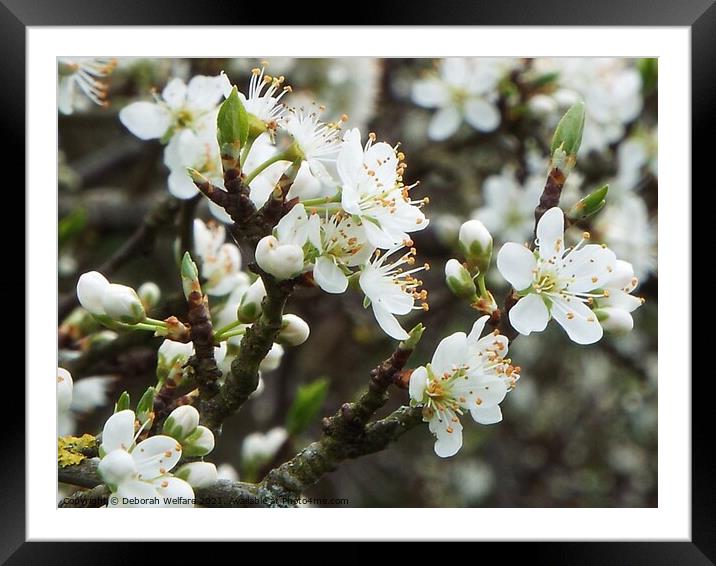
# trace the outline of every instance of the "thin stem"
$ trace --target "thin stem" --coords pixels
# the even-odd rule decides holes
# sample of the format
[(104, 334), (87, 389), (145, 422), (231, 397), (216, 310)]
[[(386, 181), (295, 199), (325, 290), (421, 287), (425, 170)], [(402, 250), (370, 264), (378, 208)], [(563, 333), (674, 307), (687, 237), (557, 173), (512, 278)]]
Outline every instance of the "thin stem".
[(339, 192), (334, 195), (329, 197), (319, 197), (300, 201), (303, 205), (307, 207), (318, 206), (326, 204), (340, 202), (341, 200), (341, 196)]
[(255, 169), (249, 174), (247, 176), (244, 181), (244, 184), (248, 186), (253, 180), (256, 177), (267, 168), (273, 164), (279, 161), (288, 159), (285, 152), (281, 152), (265, 161)]
[(240, 328), (233, 331), (227, 332), (220, 335), (215, 335), (215, 341), (222, 341), (235, 336), (240, 336), (246, 334), (246, 328)]
[(477, 278), (478, 287), (480, 291), (480, 296), (484, 298), (488, 298), (489, 294), (487, 288), (486, 289), (485, 274), (479, 274)]
[(161, 320), (155, 319), (148, 317), (146, 317), (143, 322), (145, 323), (152, 324), (156, 325), (157, 327), (166, 328), (167, 326), (166, 322)]
[(215, 331), (214, 334), (215, 339), (216, 339), (223, 334), (233, 329), (242, 324), (243, 324), (240, 320), (236, 320)]
[(252, 147), (254, 143), (257, 138), (249, 138), (244, 146), (241, 151), (239, 164), (242, 168), (244, 164)]

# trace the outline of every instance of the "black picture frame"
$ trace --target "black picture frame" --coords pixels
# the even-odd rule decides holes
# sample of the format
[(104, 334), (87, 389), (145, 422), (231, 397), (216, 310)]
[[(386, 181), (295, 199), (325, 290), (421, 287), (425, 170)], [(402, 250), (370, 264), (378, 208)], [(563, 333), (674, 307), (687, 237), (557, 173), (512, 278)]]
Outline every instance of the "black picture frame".
[[(599, 2), (584, 0), (522, 0), (458, 2), (375, 3), (372, 9), (357, 10), (351, 25), (453, 25), (686, 26), (692, 30), (692, 163), (694, 179), (703, 179), (704, 191), (714, 186), (713, 180), (704, 176), (712, 161), (713, 133), (712, 105), (716, 97), (716, 7), (713, 0), (603, 0)], [(278, 3), (266, 21), (266, 6), (244, 2), (157, 0), (121, 0), (112, 3), (84, 0), (0, 0), (0, 41), (3, 47), (2, 77), (5, 83), (0, 89), (2, 129), (14, 155), (8, 155), (15, 177), (7, 181), (6, 192), (18, 197), (25, 169), (17, 165), (42, 166), (55, 158), (32, 155), (32, 147), (24, 154), (25, 124), (26, 27), (30, 26), (97, 25), (138, 25), (307, 24), (346, 25), (340, 4), (313, 0), (301, 19), (295, 19), (296, 10), (281, 16)], [(485, 551), (494, 551), (502, 560), (527, 556), (532, 563), (581, 565), (642, 564), (696, 565), (716, 563), (716, 492), (712, 479), (716, 473), (716, 454), (710, 436), (711, 397), (707, 393), (710, 374), (692, 382), (692, 537), (690, 542), (493, 543), (482, 545), (477, 559), (484, 559)], [(16, 455), (25, 454), (24, 405), (13, 418), (5, 420), (3, 449), (6, 456), (0, 469), (0, 558), (10, 564), (68, 564), (136, 561), (147, 562), (166, 552), (155, 545), (140, 551), (133, 545), (104, 543), (25, 543), (25, 461)], [(25, 398), (25, 384), (12, 372), (5, 372), (3, 394), (7, 400)], [(671, 377), (690, 380), (690, 364), (684, 364), (684, 375)], [(691, 187), (672, 187), (676, 197)], [(198, 545), (189, 545), (204, 554)]]

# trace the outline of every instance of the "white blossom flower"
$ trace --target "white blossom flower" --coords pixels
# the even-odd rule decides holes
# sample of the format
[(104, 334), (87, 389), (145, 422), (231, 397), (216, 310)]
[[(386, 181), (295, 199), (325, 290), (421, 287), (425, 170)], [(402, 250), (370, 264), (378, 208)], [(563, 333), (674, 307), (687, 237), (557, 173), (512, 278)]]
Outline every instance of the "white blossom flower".
[(223, 188), (223, 173), (215, 129), (206, 128), (198, 131), (184, 129), (172, 136), (164, 151), (164, 163), (171, 170), (167, 181), (170, 194), (178, 198), (184, 200), (194, 197), (199, 191), (187, 172), (187, 168), (195, 169), (213, 184)]
[(144, 140), (157, 138), (164, 139), (169, 135), (173, 135), (184, 129), (199, 131), (203, 129), (215, 130), (216, 114), (224, 89), (224, 79), (221, 75), (213, 77), (200, 75), (192, 78), (187, 85), (181, 78), (174, 78), (165, 86), (160, 97), (154, 102), (141, 101), (130, 104), (122, 109), (119, 114), (120, 121), (136, 136)]
[[(402, 248), (396, 248), (383, 254), (377, 253), (375, 258), (363, 266), (359, 278), (359, 284), (366, 297), (365, 305), (370, 304), (377, 322), (386, 334), (397, 340), (405, 340), (410, 336), (401, 326), (394, 315), (407, 315), (412, 309), (420, 309), (427, 310), (427, 290), (416, 290), (423, 283), (412, 275), (427, 268), (427, 264), (404, 271), (401, 266), (414, 264), (415, 251), (413, 247), (391, 264), (387, 259)], [(416, 307), (415, 303), (416, 299), (421, 301), (421, 305)]]
[(596, 298), (605, 297), (604, 288), (615, 269), (617, 260), (614, 252), (602, 245), (586, 244), (584, 239), (574, 247), (565, 249), (564, 240), (564, 214), (560, 208), (554, 206), (542, 216), (537, 227), (537, 247), (534, 253), (526, 247), (516, 243), (506, 243), (498, 253), (497, 264), (500, 274), (523, 296), (509, 312), (510, 323), (519, 333), (527, 335), (534, 331), (543, 331), (552, 317), (564, 328), (571, 340), (580, 344), (591, 344), (601, 339), (603, 332), (595, 314), (590, 307)]
[(266, 291), (265, 286), (261, 277), (259, 277), (251, 284), (242, 297), (238, 312), (238, 319), (245, 323), (251, 323), (255, 321), (262, 312), (261, 304), (266, 295)]
[(530, 175), (522, 187), (518, 182), (512, 169), (506, 169), (498, 175), (492, 175), (486, 178), (482, 186), (483, 206), (479, 208), (472, 214), (473, 218), (482, 221), (489, 231), (503, 241), (525, 242), (530, 238), (534, 229), (534, 212), (545, 184), (544, 175)]
[(147, 438), (137, 444), (136, 439), (142, 428), (135, 433), (136, 417), (132, 410), (123, 410), (116, 413), (109, 418), (103, 428), (98, 471), (104, 482), (115, 497), (110, 499), (109, 506), (167, 506), (173, 504), (181, 506), (190, 506), (194, 496), (193, 490), (189, 484), (183, 480), (173, 477), (169, 473), (182, 456), (182, 446), (174, 439), (168, 436), (158, 435)]
[(115, 378), (111, 376), (93, 376), (80, 379), (70, 384), (69, 391), (69, 399), (70, 403), (68, 406), (67, 376), (71, 380), (68, 372), (64, 383), (60, 383), (61, 372), (67, 371), (58, 367), (58, 436), (75, 434), (78, 417), (90, 412), (95, 409), (106, 405), (110, 387)]
[(372, 134), (365, 146), (361, 146), (361, 134), (356, 128), (345, 133), (343, 145), (337, 158), (337, 169), (342, 188), (341, 206), (347, 213), (355, 215), (361, 219), (368, 240), (376, 247), (387, 249), (403, 243), (409, 240), (409, 233), (421, 230), (427, 227), (428, 221), (420, 209), (427, 200), (413, 201), (408, 193), (413, 187), (404, 185), (402, 179), (404, 155), (398, 152), (386, 142), (374, 143), (376, 137)]
[(303, 204), (297, 204), (281, 219), (274, 230), (274, 234), (262, 238), (257, 245), (255, 255), (257, 264), (265, 271), (280, 280), (289, 279), (298, 275), (304, 270), (304, 246), (309, 239), (312, 245), (318, 247), (319, 242), (318, 217), (314, 215), (309, 219)]
[[(279, 160), (267, 167), (252, 179), (249, 184), (250, 191), (249, 197), (256, 208), (261, 208), (266, 202), (278, 183), (281, 177), (291, 163), (286, 160)], [(268, 160), (276, 157), (279, 152), (276, 146), (272, 143), (268, 133), (263, 133), (254, 141), (242, 167), (245, 172), (250, 173)]]
[(630, 192), (621, 195), (617, 205), (606, 207), (596, 218), (594, 224), (594, 232), (600, 236), (618, 255), (631, 263), (637, 278), (644, 279), (657, 272), (657, 232), (656, 223), (649, 218), (649, 213), (646, 205), (642, 198)]
[(534, 71), (542, 74), (558, 72), (557, 88), (551, 95), (558, 104), (553, 120), (558, 120), (560, 111), (570, 106), (580, 97), (585, 101), (587, 127), (585, 127), (580, 149), (584, 155), (592, 150), (603, 151), (610, 145), (623, 137), (626, 125), (638, 117), (643, 105), (641, 75), (631, 60), (618, 58), (561, 58), (539, 58), (534, 61)]
[(269, 461), (273, 458), (284, 443), (288, 437), (288, 432), (283, 427), (276, 427), (265, 433), (257, 432), (247, 435), (242, 443), (241, 452), (241, 458), (244, 463), (261, 463)]
[[(166, 380), (172, 381), (178, 384), (182, 382), (185, 376), (185, 367), (186, 363), (191, 356), (195, 354), (193, 342), (183, 343), (167, 339), (163, 341), (158, 350), (157, 376), (162, 382)], [(225, 342), (221, 342), (219, 346), (215, 346), (214, 351), (214, 357), (218, 365), (222, 364), (227, 352), (227, 346)]]
[(631, 313), (644, 303), (644, 299), (631, 295), (639, 283), (632, 265), (626, 261), (617, 260), (615, 267), (604, 287), (607, 296), (595, 300), (594, 311), (604, 329), (617, 334), (623, 334), (632, 330), (634, 325)]
[(497, 88), (499, 81), (517, 65), (517, 60), (506, 58), (447, 58), (440, 61), (438, 75), (416, 81), (413, 86), (412, 99), (419, 106), (438, 109), (432, 118), (428, 128), (428, 135), (430, 139), (438, 141), (447, 139), (457, 131), (464, 120), (473, 128), (481, 132), (491, 132), (500, 125), (501, 115), (496, 103), (499, 96)]
[(366, 263), (376, 249), (368, 240), (366, 232), (362, 223), (358, 222), (352, 217), (340, 212), (325, 218), (320, 224), (320, 235), (317, 251), (319, 255), (314, 259), (313, 275), (315, 282), (320, 288), (329, 293), (342, 293), (347, 289), (349, 269)]
[(520, 369), (511, 365), (509, 360), (504, 358), (507, 352), (508, 342), (507, 338), (495, 332), (480, 338), (489, 316), (483, 316), (475, 322), (470, 333), (458, 332), (443, 339), (438, 346), (430, 363), (415, 369), (410, 377), (409, 392), (412, 406), (423, 406), (423, 420), (429, 423), (429, 430), (436, 436), (435, 451), (439, 457), (450, 457), (457, 453), (462, 445), (462, 425), (458, 417), (469, 411), (472, 419), (481, 424), (493, 424), (502, 421), (500, 404), (508, 392), (516, 386)]
[(76, 58), (59, 57), (58, 61), (59, 65), (58, 106), (59, 111), (64, 114), (72, 114), (77, 106), (81, 105), (81, 100), (77, 98), (78, 89), (93, 103), (104, 107), (108, 105), (106, 98), (107, 86), (105, 82), (101, 80), (109, 75), (117, 65), (115, 59), (82, 57)]
[[(259, 68), (252, 68), (251, 75), (247, 97), (239, 90), (238, 94), (247, 112), (265, 123), (269, 129), (275, 129), (278, 121), (282, 119), (286, 111), (285, 107), (280, 101), (283, 96), (292, 90), (290, 86), (283, 86), (284, 76), (274, 77), (266, 74), (266, 65)], [(222, 74), (224, 96), (228, 97), (233, 87), (226, 75)]]
[(300, 109), (293, 109), (284, 116), (281, 124), (283, 129), (291, 135), (298, 152), (308, 164), (311, 174), (319, 180), (330, 179), (330, 175), (326, 169), (325, 163), (334, 161), (341, 146), (341, 132), (340, 128), (341, 122), (333, 123), (325, 123), (320, 121), (318, 112), (307, 113)]
[(208, 295), (221, 296), (229, 294), (237, 287), (248, 287), (248, 275), (241, 271), (241, 254), (237, 245), (230, 243), (225, 243), (226, 233), (224, 226), (211, 222), (207, 224), (199, 219), (195, 219), (193, 230), (195, 250), (201, 261), (201, 275), (206, 281), (202, 288)]

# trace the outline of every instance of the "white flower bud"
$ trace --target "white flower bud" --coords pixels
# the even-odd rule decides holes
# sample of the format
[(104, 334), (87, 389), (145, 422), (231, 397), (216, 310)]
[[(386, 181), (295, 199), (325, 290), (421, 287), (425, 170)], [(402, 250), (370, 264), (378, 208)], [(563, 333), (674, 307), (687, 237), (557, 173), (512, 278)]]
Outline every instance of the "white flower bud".
[(261, 313), (261, 304), (266, 295), (265, 287), (262, 279), (258, 278), (253, 284), (251, 284), (242, 298), (237, 313), (237, 318), (243, 323), (248, 324), (256, 321)]
[(280, 280), (289, 279), (296, 276), (303, 270), (304, 264), (304, 256), (302, 248), (294, 244), (289, 244), (281, 245), (277, 239), (273, 236), (267, 236), (261, 239), (256, 247), (255, 258), (258, 265), (265, 271)]
[(277, 337), (278, 342), (287, 346), (297, 346), (305, 342), (308, 338), (310, 333), (310, 329), (307, 323), (297, 315), (291, 314), (287, 314), (282, 316), (282, 326)]
[(247, 435), (242, 445), (241, 452), (242, 461), (246, 463), (251, 462), (265, 462), (273, 458), (289, 436), (287, 432), (283, 427), (275, 427), (265, 434), (258, 432)]
[(476, 300), (477, 290), (472, 277), (466, 268), (456, 259), (449, 259), (445, 266), (445, 271), (446, 283), (453, 294), (462, 299), (471, 300)]
[(626, 334), (632, 330), (634, 325), (633, 319), (630, 313), (622, 309), (611, 307), (596, 309), (594, 312), (604, 331), (616, 335), (621, 335)]
[(272, 371), (278, 368), (280, 364), (284, 351), (283, 347), (279, 343), (274, 343), (271, 349), (264, 359), (261, 362), (259, 368), (262, 371)]
[(149, 310), (158, 304), (161, 297), (161, 293), (160, 289), (156, 283), (149, 281), (144, 283), (138, 288), (137, 293), (143, 305), (145, 310)]
[(63, 412), (68, 411), (72, 401), (73, 387), (73, 381), (70, 372), (63, 368), (57, 368), (57, 402), (58, 412)]
[(192, 462), (184, 465), (178, 469), (174, 475), (190, 484), (194, 488), (202, 488), (209, 487), (216, 483), (218, 476), (217, 468), (213, 463), (205, 462)]
[(158, 350), (158, 361), (160, 365), (170, 367), (177, 359), (185, 362), (193, 353), (193, 342), (184, 343), (166, 339), (162, 343)]
[(183, 455), (190, 457), (197, 457), (204, 456), (212, 451), (215, 445), (215, 441), (213, 433), (207, 427), (200, 425), (187, 437), (182, 441)]
[(231, 464), (223, 463), (217, 468), (218, 479), (233, 481), (239, 481), (239, 475), (235, 468)]
[(551, 96), (542, 94), (538, 94), (531, 97), (528, 102), (528, 107), (531, 112), (541, 117), (543, 117), (557, 112), (558, 108), (557, 101)]
[(459, 232), (459, 240), (460, 246), (468, 262), (476, 265), (481, 273), (486, 273), (489, 268), (492, 252), (493, 244), (493, 240), (491, 235), (483, 223), (478, 220), (470, 220), (461, 225)]
[(143, 305), (134, 289), (123, 285), (115, 284), (110, 284), (106, 290), (102, 298), (102, 306), (107, 315), (116, 320), (129, 324), (135, 324), (141, 322), (146, 317)]
[(101, 274), (97, 271), (93, 271), (82, 274), (79, 279), (77, 285), (77, 294), (80, 304), (89, 312), (96, 315), (105, 315), (105, 310), (102, 305), (103, 297), (110, 285), (109, 281)]
[(196, 408), (190, 405), (183, 405), (173, 410), (164, 422), (163, 429), (163, 433), (181, 442), (185, 438), (192, 434), (198, 427), (200, 415)]
[(110, 451), (107, 455), (103, 457), (98, 466), (98, 472), (103, 481), (109, 486), (114, 487), (123, 482), (134, 477), (137, 473), (137, 469), (133, 458), (127, 451), (120, 449)]

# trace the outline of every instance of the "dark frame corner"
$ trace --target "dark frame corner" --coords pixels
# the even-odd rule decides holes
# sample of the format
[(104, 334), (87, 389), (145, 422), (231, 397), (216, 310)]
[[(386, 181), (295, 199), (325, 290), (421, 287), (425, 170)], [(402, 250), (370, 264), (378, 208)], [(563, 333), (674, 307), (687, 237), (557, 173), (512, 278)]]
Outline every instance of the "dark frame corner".
[[(543, 0), (539, 3), (520, 0), (489, 1), (448, 5), (424, 0), (412, 3), (409, 11), (402, 5), (382, 5), (380, 12), (364, 10), (353, 24), (492, 25), (588, 25), (689, 26), (692, 34), (692, 158), (693, 174), (703, 178), (705, 191), (713, 187), (713, 179), (702, 175), (712, 160), (714, 121), (712, 117), (713, 103), (716, 98), (716, 65), (712, 62), (716, 47), (716, 6), (713, 0), (682, 0), (677, 3), (670, 0), (622, 0), (618, 3), (606, 2)], [(25, 140), (25, 42), (27, 26), (70, 25), (215, 25), (240, 22), (227, 20), (226, 4), (220, 0), (203, 0), (199, 11), (195, 2), (172, 0), (126, 0), (111, 5), (93, 0), (0, 0), (0, 36), (4, 45), (3, 80), (12, 87), (0, 89), (3, 130), (12, 140)], [(716, 475), (716, 455), (709, 434), (711, 427), (707, 375), (693, 382), (693, 429), (692, 542), (622, 543), (492, 543), (481, 548), (497, 550), (501, 558), (525, 555), (534, 563), (582, 565), (633, 564), (703, 565), (716, 563), (716, 492), (713, 479)], [(0, 538), (0, 558), (10, 564), (44, 563), (123, 562), (136, 559), (138, 548), (120, 544), (94, 543), (88, 544), (25, 543), (25, 459), (2, 466), (2, 534)], [(24, 406), (20, 415), (11, 420), (14, 430), (4, 433), (4, 449), (10, 453), (25, 453)], [(242, 24), (259, 24), (264, 11), (260, 6), (232, 4), (231, 12), (238, 15)], [(311, 13), (324, 15), (324, 25), (347, 23), (325, 14), (337, 14), (334, 4), (317, 0)], [(24, 382), (8, 375), (4, 381), (6, 393), (24, 397)], [(26, 163), (25, 144), (11, 143), (12, 163)], [(306, 16), (304, 23), (284, 17), (282, 21), (272, 14), (272, 24), (318, 23)], [(144, 561), (161, 549), (153, 545), (140, 553)], [(21, 185), (15, 178), (12, 188)], [(675, 186), (674, 191), (689, 189)]]

